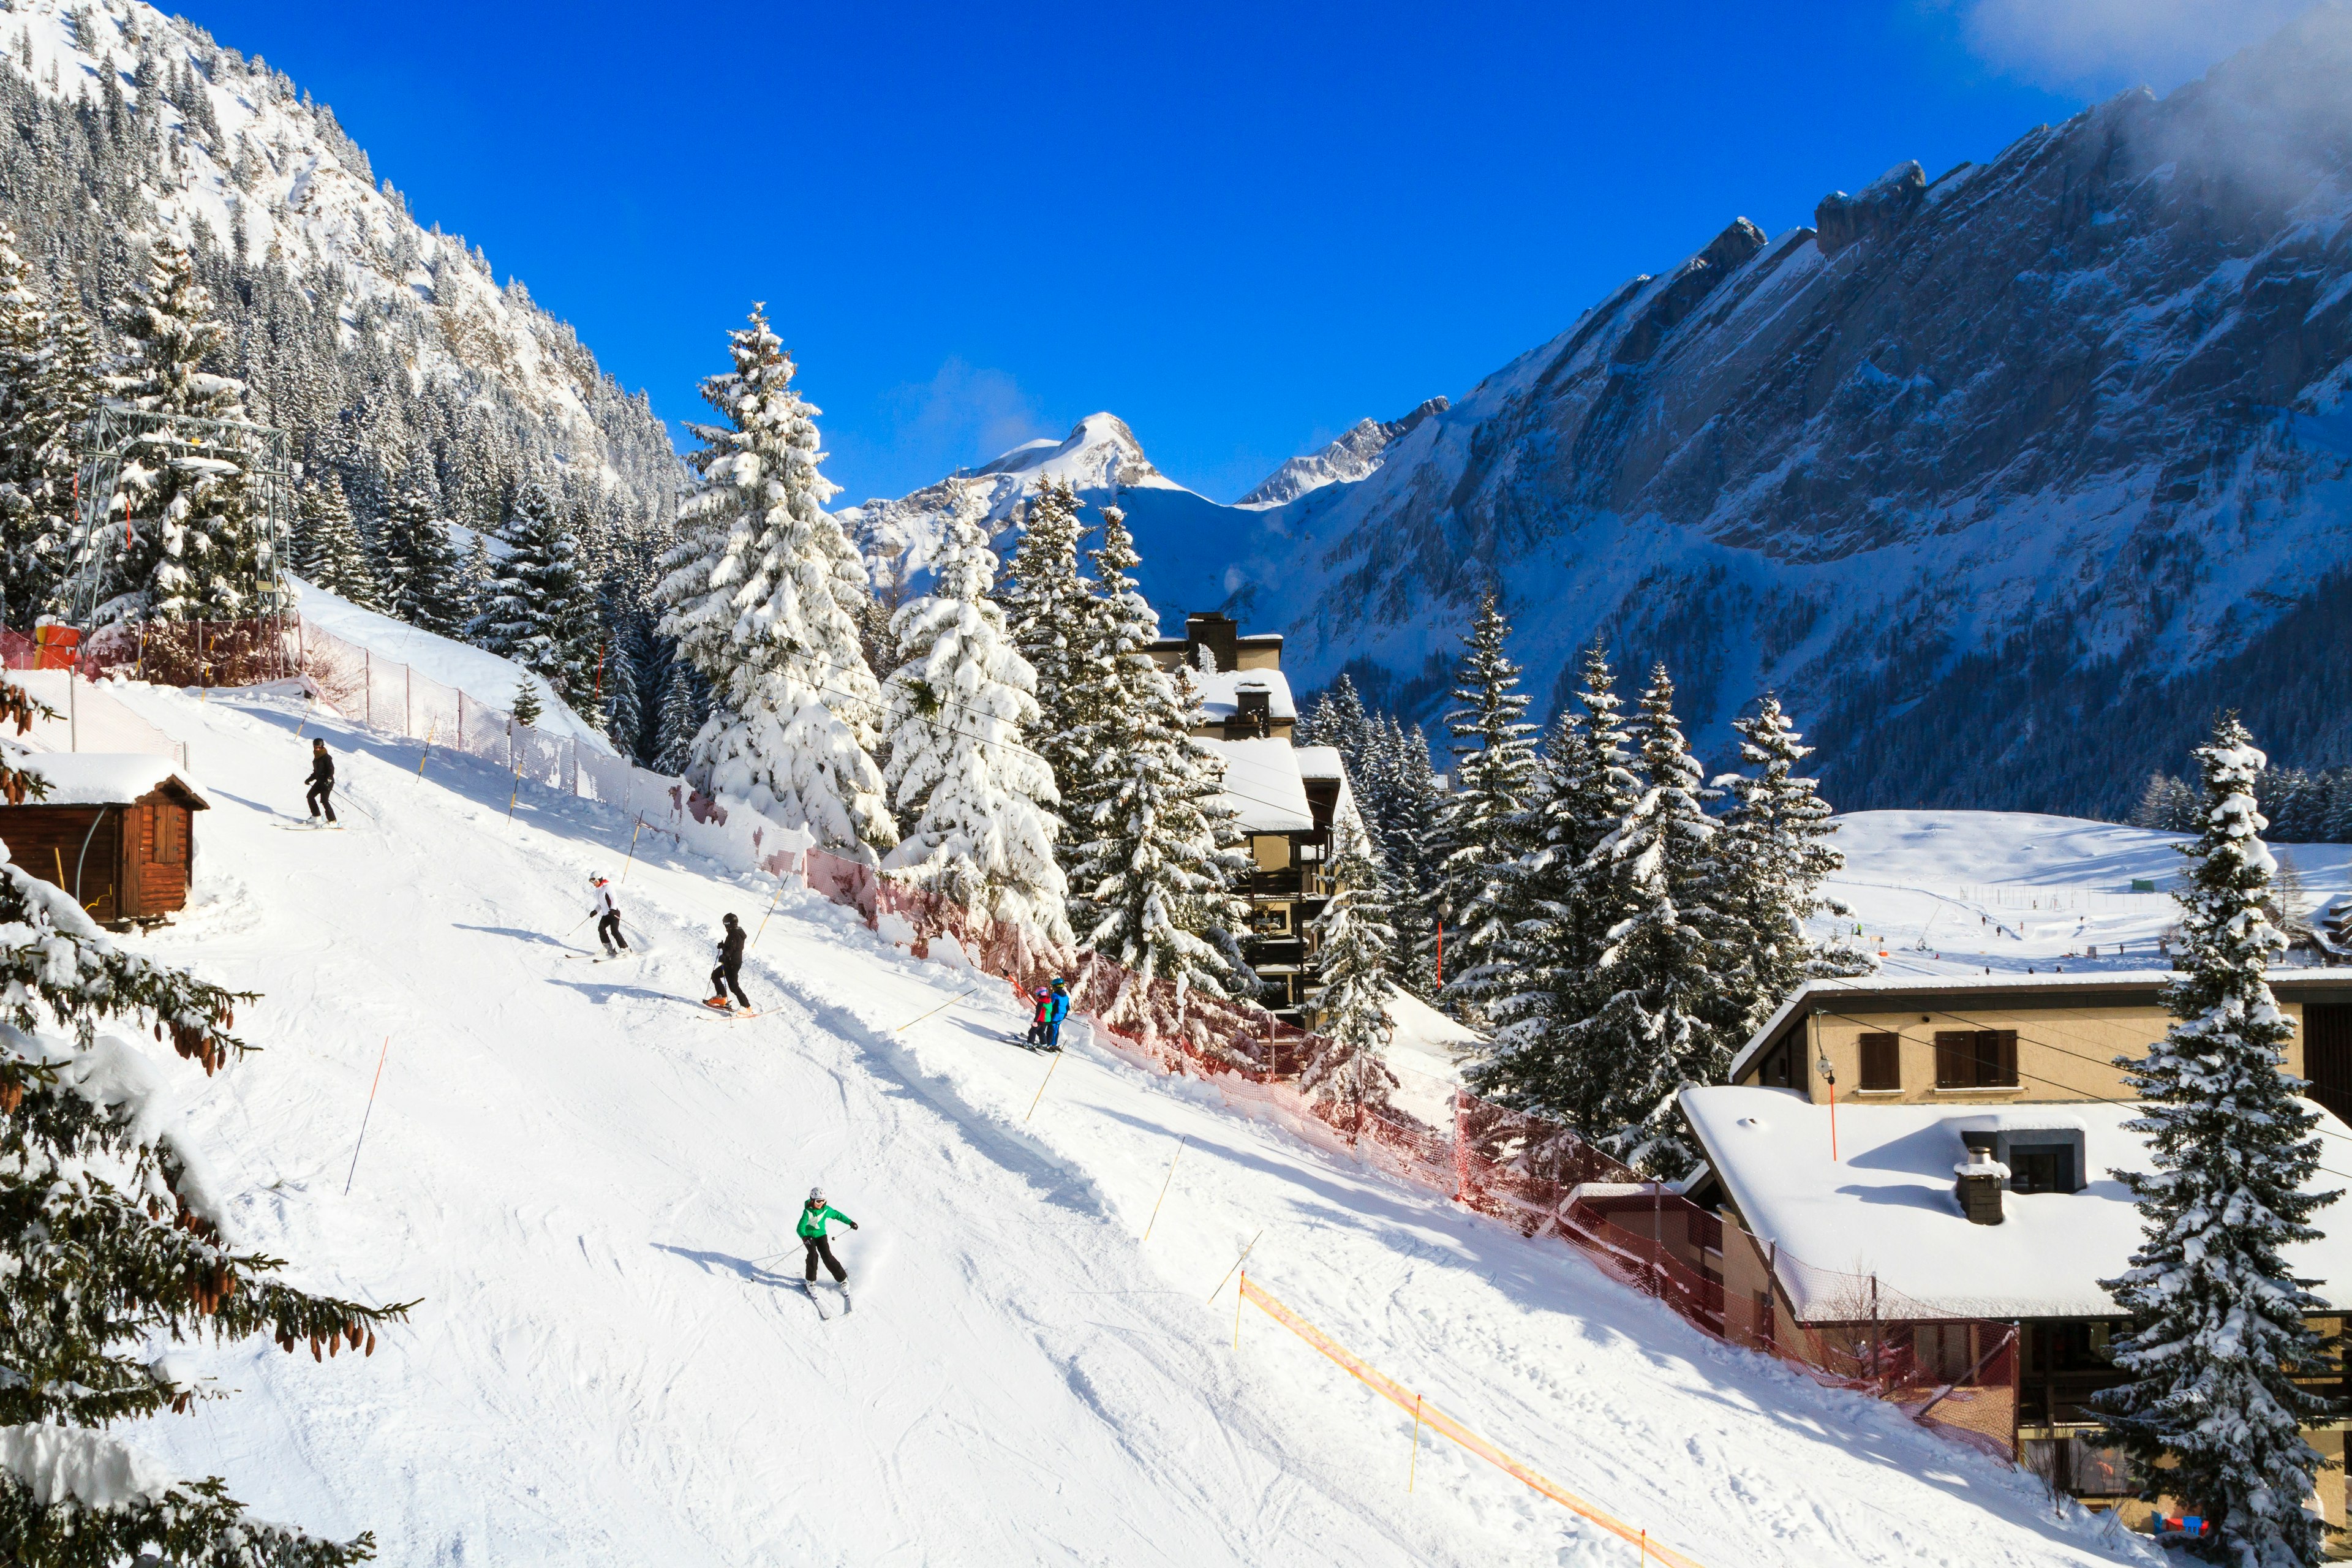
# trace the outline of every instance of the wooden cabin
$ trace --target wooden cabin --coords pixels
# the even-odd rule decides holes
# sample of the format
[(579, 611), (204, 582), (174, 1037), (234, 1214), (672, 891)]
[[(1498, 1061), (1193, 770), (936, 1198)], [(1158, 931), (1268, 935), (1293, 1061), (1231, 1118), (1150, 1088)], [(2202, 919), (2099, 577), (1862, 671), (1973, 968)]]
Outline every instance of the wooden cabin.
[(193, 817), (209, 805), (169, 758), (141, 753), (44, 752), (23, 757), (21, 765), (50, 784), (47, 797), (12, 807), (0, 803), (0, 839), (19, 868), (67, 890), (101, 923), (157, 921), (185, 907), (194, 859)]

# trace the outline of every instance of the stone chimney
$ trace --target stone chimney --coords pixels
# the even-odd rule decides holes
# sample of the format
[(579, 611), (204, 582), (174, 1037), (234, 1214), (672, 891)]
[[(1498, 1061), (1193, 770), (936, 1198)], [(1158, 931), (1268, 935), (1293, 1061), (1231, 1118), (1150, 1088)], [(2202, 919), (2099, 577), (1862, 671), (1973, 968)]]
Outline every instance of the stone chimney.
[(2003, 1223), (2003, 1190), (2011, 1173), (2008, 1168), (1993, 1158), (1990, 1145), (1970, 1142), (1968, 1160), (1954, 1166), (1956, 1175), (1955, 1193), (1964, 1216), (1972, 1224), (1997, 1225)]

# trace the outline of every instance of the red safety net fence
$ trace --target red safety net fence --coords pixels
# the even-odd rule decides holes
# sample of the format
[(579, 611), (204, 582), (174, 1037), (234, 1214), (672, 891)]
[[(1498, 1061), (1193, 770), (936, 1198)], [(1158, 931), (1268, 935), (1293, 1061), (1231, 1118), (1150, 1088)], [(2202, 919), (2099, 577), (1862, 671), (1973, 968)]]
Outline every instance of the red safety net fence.
[(1598, 1150), (1562, 1125), (1450, 1089), (1450, 1119), (1429, 1120), (1397, 1106), (1345, 1105), (1300, 1091), (1296, 1076), (1326, 1039), (1284, 1024), (1255, 1004), (1179, 992), (1164, 979), (1146, 979), (1099, 955), (1055, 952), (936, 892), (909, 887), (871, 868), (817, 849), (805, 855), (807, 883), (920, 956), (945, 957), (948, 942), (974, 968), (1004, 980), (1024, 999), (1057, 973), (1070, 980), (1073, 1012), (1088, 1016), (1108, 1045), (1132, 1060), (1213, 1084), (1228, 1102), (1328, 1145), (1347, 1148), (1398, 1176), (1537, 1237), (1557, 1239), (1718, 1341), (1780, 1358), (1827, 1384), (1872, 1394), (1901, 1405), (1924, 1426), (2002, 1458), (2014, 1458), (2020, 1362), (2014, 1325), (1960, 1316), (1902, 1296), (1869, 1275), (1822, 1269), (1786, 1253)]

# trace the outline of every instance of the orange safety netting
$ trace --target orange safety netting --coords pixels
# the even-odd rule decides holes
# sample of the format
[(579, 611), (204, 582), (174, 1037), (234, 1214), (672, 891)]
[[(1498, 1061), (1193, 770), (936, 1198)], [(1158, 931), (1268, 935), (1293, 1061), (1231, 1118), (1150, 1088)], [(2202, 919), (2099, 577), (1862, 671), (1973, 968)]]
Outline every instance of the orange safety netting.
[(1672, 1568), (1700, 1568), (1694, 1559), (1649, 1539), (1647, 1535), (1564, 1489), (1387, 1377), (1248, 1279), (1244, 1271), (1240, 1283), (1241, 1295), (1371, 1389), (1415, 1418), (1416, 1423), (1444, 1436), (1590, 1521), (1643, 1550), (1646, 1556)]

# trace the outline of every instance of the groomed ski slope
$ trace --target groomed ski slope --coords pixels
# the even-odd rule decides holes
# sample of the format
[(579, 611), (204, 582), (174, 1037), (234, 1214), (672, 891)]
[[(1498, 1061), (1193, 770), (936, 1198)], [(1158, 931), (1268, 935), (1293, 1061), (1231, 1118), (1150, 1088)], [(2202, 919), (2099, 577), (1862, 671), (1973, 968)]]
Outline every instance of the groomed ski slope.
[[(1252, 1276), (1379, 1367), (1564, 1485), (1714, 1568), (1852, 1563), (2014, 1565), (2158, 1560), (2153, 1549), (2053, 1506), (2032, 1479), (1911, 1427), (1894, 1412), (1714, 1344), (1580, 1261), (1225, 1110), (1207, 1086), (1149, 1076), (1076, 1039), (1024, 1127), (1048, 1061), (1005, 1042), (1023, 1020), (997, 985), (910, 1025), (979, 982), (899, 953), (811, 894), (786, 893), (746, 966), (760, 1020), (718, 1019), (698, 1005), (719, 913), (760, 921), (761, 890), (645, 839), (619, 894), (644, 960), (590, 964), (584, 877), (621, 871), (628, 828), (602, 807), (530, 794), (507, 823), (507, 776), (480, 764), (369, 740), (333, 725), (349, 832), (278, 831), (299, 803), (307, 747), (287, 706), (133, 688), (125, 699), (189, 746), (214, 807), (199, 818), (195, 900), (140, 946), (266, 995), (238, 1024), (265, 1052), (190, 1089), (188, 1116), (236, 1186), (247, 1240), (289, 1258), (306, 1283), (422, 1303), (370, 1360), (288, 1358), (265, 1342), (198, 1355), (232, 1397), (132, 1434), (187, 1473), (221, 1473), (258, 1510), (337, 1533), (373, 1528), (386, 1563), (1631, 1563), (1633, 1552), (1483, 1463), (1426, 1437), (1408, 1497), (1409, 1422), (1265, 1318), (1209, 1290), (1253, 1235)], [(839, 1245), (857, 1291), (854, 1312), (822, 1323), (799, 1289), (792, 1217), (813, 1182), (864, 1226)], [(386, 1037), (391, 1048), (348, 1197), (354, 1140)], [(1180, 1139), (1190, 1139), (1148, 1245), (1139, 1240)]]

